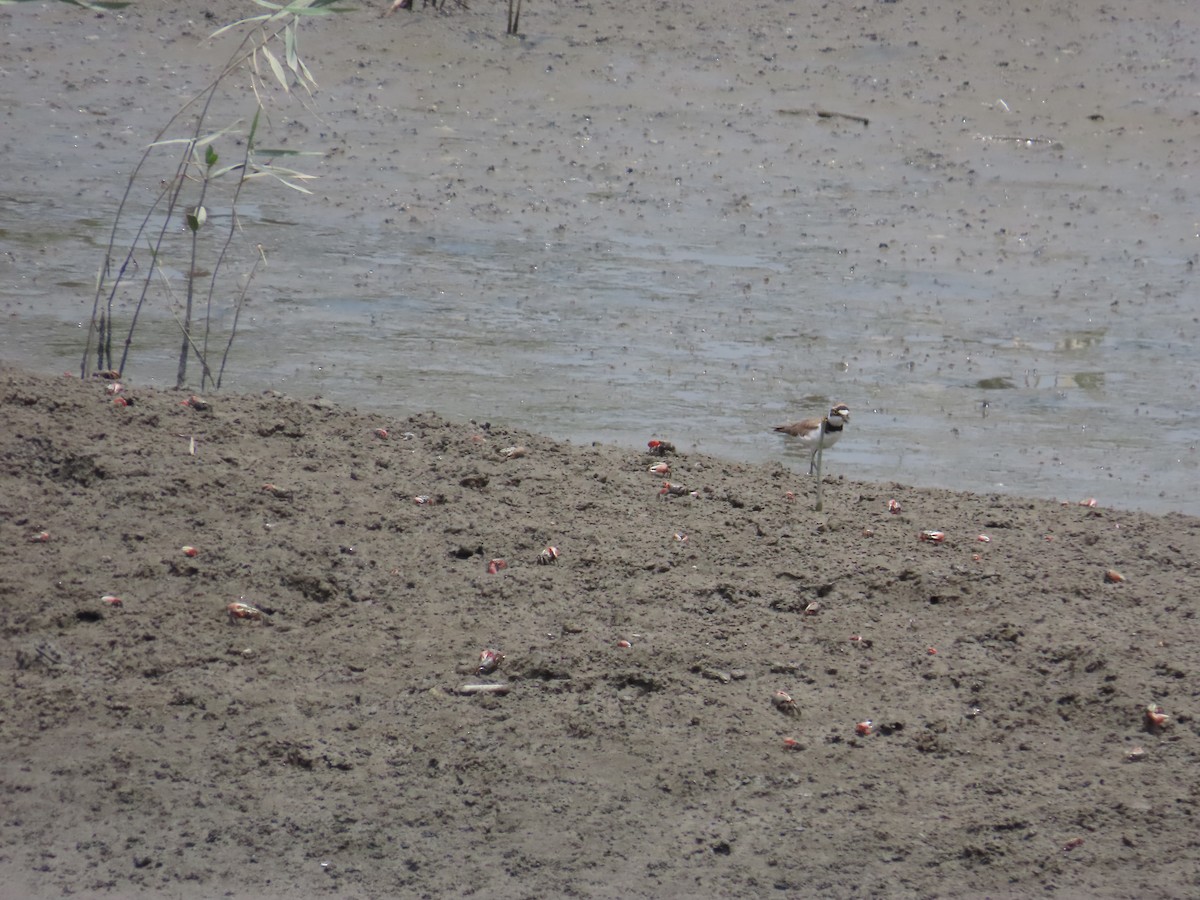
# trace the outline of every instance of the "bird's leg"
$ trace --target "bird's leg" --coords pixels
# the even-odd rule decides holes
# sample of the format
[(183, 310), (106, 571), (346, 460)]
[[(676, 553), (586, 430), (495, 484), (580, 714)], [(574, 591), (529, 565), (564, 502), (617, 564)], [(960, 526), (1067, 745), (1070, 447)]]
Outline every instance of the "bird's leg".
[(823, 510), (823, 490), (822, 467), (823, 455), (821, 446), (819, 443), (816, 452), (816, 469), (817, 487), (815, 511), (820, 512)]
[(815, 464), (817, 484), (815, 511), (821, 512), (823, 508), (823, 481), (822, 476), (823, 448), (826, 431), (824, 430), (828, 420), (827, 418), (822, 421), (816, 444), (813, 461)]

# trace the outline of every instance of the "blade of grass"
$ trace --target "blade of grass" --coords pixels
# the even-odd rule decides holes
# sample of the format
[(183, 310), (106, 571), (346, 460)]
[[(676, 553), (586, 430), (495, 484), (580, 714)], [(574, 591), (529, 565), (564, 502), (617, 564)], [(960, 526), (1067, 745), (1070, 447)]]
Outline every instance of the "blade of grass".
[(290, 88), (283, 68), (279, 61), (265, 44), (259, 48), (267, 60), (276, 79), (286, 92), (290, 92)]

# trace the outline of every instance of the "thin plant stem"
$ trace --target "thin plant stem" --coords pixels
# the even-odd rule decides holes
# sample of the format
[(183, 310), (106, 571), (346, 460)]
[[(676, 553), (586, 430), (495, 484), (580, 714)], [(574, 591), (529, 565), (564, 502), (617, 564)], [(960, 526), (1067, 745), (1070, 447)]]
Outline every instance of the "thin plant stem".
[(241, 311), (244, 307), (249, 286), (257, 271), (260, 260), (265, 266), (266, 262), (265, 251), (260, 243), (257, 247), (259, 254), (248, 276), (235, 306), (235, 312), (230, 334), (222, 358), (215, 385), (216, 389), (220, 388), (228, 356), (236, 333)]
[[(182, 389), (186, 380), (187, 363), (192, 343), (190, 339), (192, 314), (195, 289), (195, 280), (197, 269), (201, 223), (192, 228), (189, 269), (186, 277), (185, 306), (183, 321), (183, 339), (181, 347), (177, 376), (176, 389)], [(207, 171), (202, 180), (200, 195), (192, 215), (198, 217), (203, 207), (210, 181)], [(204, 355), (200, 354), (202, 365), (204, 361)], [(201, 385), (203, 386), (204, 377), (202, 373)]]
[[(204, 355), (202, 359), (203, 369), (201, 387), (202, 391), (206, 381), (212, 382), (211, 370), (208, 365), (208, 345), (211, 327), (213, 298), (218, 277), (238, 228), (238, 200), (247, 180), (243, 177), (239, 177), (232, 197), (230, 211), (230, 222), (225, 240), (218, 254), (210, 280), (206, 307), (205, 330), (203, 343)], [(247, 139), (240, 170), (243, 175), (249, 170), (261, 110), (255, 113)], [(257, 258), (251, 275), (242, 291), (235, 314), (233, 329), (222, 357), (221, 372), (223, 372), (230, 348), (236, 333), (237, 323), (249, 284), (258, 265)], [(214, 386), (219, 388), (220, 384), (219, 374)], [(257, 245), (261, 256), (262, 247)]]
[[(150, 247), (151, 263), (142, 284), (142, 287), (126, 337), (120, 365), (117, 370), (122, 375), (131, 348), (138, 315), (143, 307), (156, 269), (163, 242), (171, 222), (171, 212), (177, 204), (183, 184), (183, 163), (181, 162), (175, 176), (156, 200), (155, 205), (151, 207), (137, 233), (139, 239), (146, 227), (152, 214), (167, 192), (171, 193), (163, 223), (156, 238)], [(111, 310), (112, 299), (119, 287), (119, 280), (114, 283), (109, 296), (109, 305)], [(130, 256), (134, 253), (134, 245), (131, 243)]]

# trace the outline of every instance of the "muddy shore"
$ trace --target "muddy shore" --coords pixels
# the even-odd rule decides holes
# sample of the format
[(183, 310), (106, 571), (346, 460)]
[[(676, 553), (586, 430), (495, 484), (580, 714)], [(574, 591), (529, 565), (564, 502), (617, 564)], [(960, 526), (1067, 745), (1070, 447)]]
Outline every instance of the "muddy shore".
[[(750, 467), (687, 451), (652, 457), (645, 446), (573, 445), (483, 422), (449, 422), (431, 413), (396, 420), (299, 396), (216, 396), (186, 404), (187, 395), (125, 386), (120, 407), (104, 383), (0, 373), (0, 557), (5, 689), (0, 696), (5, 804), (0, 849), (6, 883), (27, 885), (30, 896), (587, 896), (1000, 896), (1181, 897), (1196, 893), (1197, 595), (1200, 520), (827, 478), (824, 514), (812, 511), (812, 482), (777, 464)], [(254, 604), (262, 621), (228, 619), (230, 602)], [(495, 672), (477, 673), (483, 649), (504, 655)], [(1160, 728), (1147, 721), (1150, 703), (1169, 716)], [(503, 685), (500, 693), (463, 693), (472, 684)], [(664, 479), (686, 490), (663, 495)]]

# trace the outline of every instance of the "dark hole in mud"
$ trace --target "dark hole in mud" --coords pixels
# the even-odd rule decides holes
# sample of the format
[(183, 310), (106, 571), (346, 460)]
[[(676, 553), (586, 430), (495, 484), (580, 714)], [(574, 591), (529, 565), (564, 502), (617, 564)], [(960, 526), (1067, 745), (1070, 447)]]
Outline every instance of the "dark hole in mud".
[(91, 623), (102, 621), (104, 617), (101, 612), (94, 610), (80, 610), (76, 612), (77, 621)]
[(103, 469), (96, 465), (95, 457), (89, 456), (73, 456), (64, 459), (54, 474), (57, 479), (67, 481), (72, 481), (84, 486), (89, 485), (93, 480), (106, 477)]
[(1008, 831), (1016, 831), (1023, 830), (1029, 827), (1029, 823), (1024, 821), (1017, 820), (997, 823), (992, 826), (993, 831), (1001, 832)]
[(308, 770), (312, 769), (314, 765), (314, 759), (293, 748), (287, 752), (284, 761), (289, 765)]
[(334, 596), (335, 590), (333, 586), (319, 577), (308, 575), (287, 575), (280, 578), (280, 582), (283, 586), (298, 591), (308, 600), (312, 602), (323, 603), (328, 601)]
[(513, 674), (525, 678), (545, 681), (558, 680), (568, 680), (572, 677), (570, 671), (559, 660), (537, 654), (512, 661), (510, 668)]
[(619, 689), (632, 687), (644, 693), (649, 693), (659, 691), (664, 688), (660, 683), (649, 677), (635, 674), (614, 676), (612, 679), (613, 685)]

